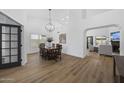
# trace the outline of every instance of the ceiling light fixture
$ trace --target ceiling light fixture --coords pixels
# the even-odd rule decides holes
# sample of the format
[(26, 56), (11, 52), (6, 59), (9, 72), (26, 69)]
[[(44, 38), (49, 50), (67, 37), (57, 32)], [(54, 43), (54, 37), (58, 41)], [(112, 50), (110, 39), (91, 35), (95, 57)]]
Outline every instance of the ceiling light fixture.
[(52, 9), (49, 9), (49, 22), (50, 23), (46, 24), (45, 29), (50, 32), (51, 32), (55, 30), (55, 26), (52, 24), (52, 20), (51, 13)]

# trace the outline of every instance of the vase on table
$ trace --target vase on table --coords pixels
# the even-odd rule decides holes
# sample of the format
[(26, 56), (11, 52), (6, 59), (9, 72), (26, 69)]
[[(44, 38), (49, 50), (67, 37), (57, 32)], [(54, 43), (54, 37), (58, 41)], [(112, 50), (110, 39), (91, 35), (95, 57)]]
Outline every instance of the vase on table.
[(52, 47), (52, 43), (53, 39), (52, 37), (48, 37), (47, 40), (48, 44), (48, 48), (51, 48)]

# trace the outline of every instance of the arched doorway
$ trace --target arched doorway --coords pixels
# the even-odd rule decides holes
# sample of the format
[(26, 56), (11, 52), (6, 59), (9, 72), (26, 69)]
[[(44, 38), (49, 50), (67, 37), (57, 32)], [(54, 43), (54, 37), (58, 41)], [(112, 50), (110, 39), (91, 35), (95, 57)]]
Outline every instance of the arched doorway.
[[(92, 38), (90, 39), (89, 40), (93, 41), (91, 42), (91, 43), (93, 46), (93, 48), (95, 48), (96, 51), (98, 51), (98, 48), (95, 46), (94, 46), (93, 42), (94, 41), (95, 41), (97, 40), (93, 40), (93, 38), (92, 35), (87, 37), (87, 32), (90, 31), (95, 30), (108, 29), (109, 33), (109, 37), (108, 37), (110, 41), (109, 41), (112, 45), (113, 50), (115, 53), (115, 50), (119, 52), (117, 53), (120, 53), (120, 38), (119, 36), (119, 40), (112, 40), (112, 34), (113, 36), (115, 32), (115, 34), (119, 32), (120, 34), (121, 30), (121, 27), (117, 24), (108, 24), (110, 25), (106, 25), (95, 27), (93, 27), (85, 29), (85, 33), (84, 31), (85, 35), (85, 54), (88, 55), (89, 51), (87, 51), (88, 46), (88, 42), (88, 38)], [(117, 50), (116, 50), (118, 45), (119, 49), (118, 47), (119, 51)], [(93, 32), (92, 34), (94, 34)]]

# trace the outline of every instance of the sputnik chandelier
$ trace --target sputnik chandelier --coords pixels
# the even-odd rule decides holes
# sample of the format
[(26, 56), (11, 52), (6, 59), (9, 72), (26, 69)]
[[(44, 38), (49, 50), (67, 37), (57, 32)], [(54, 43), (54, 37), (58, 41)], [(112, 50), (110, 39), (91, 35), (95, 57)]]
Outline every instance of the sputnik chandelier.
[(55, 30), (55, 27), (52, 23), (52, 19), (51, 15), (52, 9), (49, 9), (49, 22), (50, 23), (46, 24), (45, 29), (50, 32), (51, 32)]

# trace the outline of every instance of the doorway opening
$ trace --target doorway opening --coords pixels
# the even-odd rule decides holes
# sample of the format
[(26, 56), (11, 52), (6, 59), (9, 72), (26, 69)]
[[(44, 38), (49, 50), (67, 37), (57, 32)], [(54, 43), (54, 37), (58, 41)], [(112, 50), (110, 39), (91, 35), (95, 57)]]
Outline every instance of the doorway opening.
[(119, 26), (115, 24), (110, 24), (112, 25), (106, 25), (97, 27), (89, 28), (85, 30), (86, 32), (86, 50), (87, 50), (86, 54), (89, 55), (90, 52), (95, 52), (99, 54), (108, 55), (110, 56), (114, 54), (120, 54), (120, 30), (121, 32), (120, 26)]

